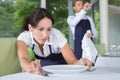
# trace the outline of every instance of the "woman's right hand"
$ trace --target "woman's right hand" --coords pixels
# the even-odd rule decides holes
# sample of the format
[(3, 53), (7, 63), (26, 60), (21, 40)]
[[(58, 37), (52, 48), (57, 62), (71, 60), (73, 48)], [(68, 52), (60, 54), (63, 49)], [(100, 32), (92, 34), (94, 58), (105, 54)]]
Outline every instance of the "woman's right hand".
[(27, 72), (38, 74), (39, 74), (42, 69), (39, 63), (39, 61), (35, 60), (36, 61), (32, 61), (28, 64), (27, 68)]

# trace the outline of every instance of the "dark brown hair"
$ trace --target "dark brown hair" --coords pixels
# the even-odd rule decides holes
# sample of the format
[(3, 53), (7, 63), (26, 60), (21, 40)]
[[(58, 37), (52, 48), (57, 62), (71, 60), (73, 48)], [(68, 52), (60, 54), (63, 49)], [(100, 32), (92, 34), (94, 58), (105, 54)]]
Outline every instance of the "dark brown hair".
[(37, 9), (30, 15), (25, 19), (23, 24), (22, 31), (29, 30), (28, 28), (28, 24), (31, 24), (32, 27), (36, 27), (36, 26), (40, 20), (41, 20), (46, 17), (50, 19), (52, 22), (52, 24), (54, 24), (54, 20), (52, 16), (46, 9), (42, 8), (39, 8)]

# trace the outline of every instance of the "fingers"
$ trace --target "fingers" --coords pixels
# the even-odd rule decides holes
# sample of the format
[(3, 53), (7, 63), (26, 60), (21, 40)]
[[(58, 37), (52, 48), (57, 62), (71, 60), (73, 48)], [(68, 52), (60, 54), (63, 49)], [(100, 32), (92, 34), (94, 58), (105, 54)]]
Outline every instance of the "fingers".
[(31, 73), (39, 74), (41, 69), (39, 62), (36, 60), (37, 61), (33, 61), (28, 64), (28, 70), (27, 71)]
[(81, 59), (73, 63), (75, 64), (86, 65), (86, 63), (84, 58), (81, 58)]
[(91, 7), (93, 6), (93, 4), (88, 2), (86, 2), (85, 5)]
[(90, 68), (92, 66), (92, 62), (85, 58), (82, 58), (79, 60), (78, 61), (76, 64), (85, 65), (83, 66), (88, 66)]
[(86, 2), (84, 6), (83, 7), (84, 10), (87, 11), (92, 7), (92, 4), (87, 2)]
[(80, 59), (80, 64), (82, 65), (86, 65), (86, 63), (85, 58), (81, 58), (83, 59)]
[(93, 35), (92, 32), (88, 33), (87, 37), (88, 36), (90, 39)]
[(86, 59), (86, 64), (90, 69), (92, 66), (92, 62)]
[(35, 61), (36, 67), (35, 71), (37, 75), (38, 74), (39, 74), (42, 69), (38, 61), (38, 60)]
[(32, 62), (28, 64), (28, 72), (33, 73), (34, 73), (35, 69), (35, 64), (32, 60)]

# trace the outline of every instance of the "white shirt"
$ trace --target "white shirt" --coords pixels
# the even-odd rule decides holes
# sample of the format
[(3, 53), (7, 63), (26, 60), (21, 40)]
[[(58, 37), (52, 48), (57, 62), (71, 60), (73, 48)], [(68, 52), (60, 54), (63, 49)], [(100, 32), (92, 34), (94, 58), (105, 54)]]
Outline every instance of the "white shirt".
[(68, 24), (74, 36), (73, 37), (74, 40), (75, 32), (75, 27), (79, 22), (81, 19), (88, 19), (89, 20), (91, 25), (91, 29), (93, 33), (93, 38), (97, 36), (97, 31), (95, 27), (94, 22), (91, 17), (87, 16), (86, 15), (86, 11), (82, 10), (81, 11), (72, 16), (68, 16), (67, 21)]
[(46, 57), (50, 54), (50, 50), (48, 45), (51, 45), (52, 51), (54, 53), (60, 53), (60, 49), (67, 43), (67, 39), (64, 37), (60, 31), (54, 28), (52, 28), (51, 33), (49, 38), (50, 39), (46, 41), (43, 47), (43, 49), (44, 55), (43, 55), (38, 46), (38, 45), (34, 40), (32, 36), (32, 33), (29, 31), (25, 31), (20, 34), (17, 39), (18, 40), (22, 40), (24, 43), (25, 41), (25, 43), (27, 46), (32, 48), (33, 47), (33, 43), (34, 45), (35, 43), (34, 50), (36, 54), (37, 55), (42, 57)]

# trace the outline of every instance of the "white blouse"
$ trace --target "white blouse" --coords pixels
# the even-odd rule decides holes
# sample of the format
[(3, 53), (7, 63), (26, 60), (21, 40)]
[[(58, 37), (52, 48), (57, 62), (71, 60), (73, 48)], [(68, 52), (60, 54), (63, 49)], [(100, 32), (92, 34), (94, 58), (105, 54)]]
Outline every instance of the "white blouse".
[(48, 45), (51, 45), (52, 52), (55, 53), (60, 53), (60, 49), (67, 43), (67, 40), (58, 29), (52, 28), (51, 33), (49, 38), (50, 39), (46, 41), (43, 47), (43, 49), (44, 55), (43, 55), (38, 46), (38, 45), (34, 40), (32, 36), (32, 33), (29, 31), (25, 31), (20, 34), (17, 39), (18, 40), (22, 40), (24, 43), (25, 41), (25, 43), (27, 46), (32, 48), (34, 43), (35, 47), (34, 45), (34, 50), (36, 54), (37, 55), (42, 57), (46, 57), (50, 54), (50, 50)]

